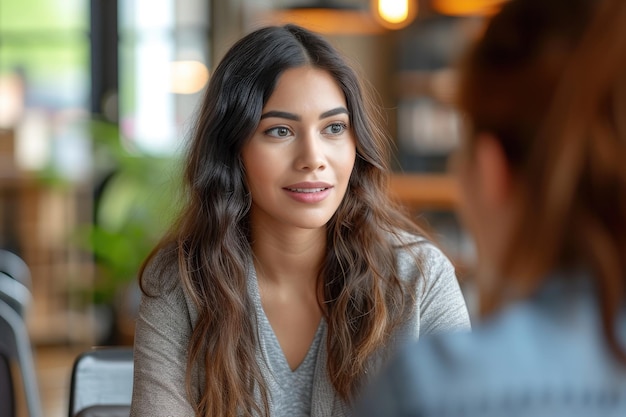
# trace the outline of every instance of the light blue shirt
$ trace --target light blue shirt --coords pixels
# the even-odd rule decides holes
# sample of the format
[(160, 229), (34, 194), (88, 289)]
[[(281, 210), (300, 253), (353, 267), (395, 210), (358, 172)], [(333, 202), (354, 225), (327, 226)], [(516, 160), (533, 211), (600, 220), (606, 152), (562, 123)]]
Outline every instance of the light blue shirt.
[[(475, 327), (472, 333), (427, 336), (404, 347), (367, 390), (355, 408), (354, 417), (425, 417), (429, 416), (498, 417), (609, 417), (626, 416), (626, 366), (610, 353), (604, 337), (596, 299), (590, 281), (573, 277), (552, 278), (536, 296), (508, 308), (491, 320)], [(626, 341), (626, 311), (622, 310), (617, 322), (622, 342)]]

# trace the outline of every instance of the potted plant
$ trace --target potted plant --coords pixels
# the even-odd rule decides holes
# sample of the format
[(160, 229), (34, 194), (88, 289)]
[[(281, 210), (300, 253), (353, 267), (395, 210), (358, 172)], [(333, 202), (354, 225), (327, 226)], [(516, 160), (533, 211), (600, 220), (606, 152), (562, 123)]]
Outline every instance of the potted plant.
[(93, 285), (86, 290), (87, 300), (95, 306), (100, 323), (106, 322), (104, 334), (100, 336), (99, 344), (129, 344), (132, 340), (134, 318), (139, 298), (137, 283), (137, 273), (141, 264), (166, 230), (177, 208), (175, 203), (180, 201), (178, 182), (178, 156), (163, 157), (131, 152), (121, 144), (116, 126), (103, 122), (94, 122), (92, 132), (94, 147), (95, 166), (99, 172), (94, 194), (94, 209), (93, 222), (79, 228), (75, 241), (94, 256), (95, 274)]

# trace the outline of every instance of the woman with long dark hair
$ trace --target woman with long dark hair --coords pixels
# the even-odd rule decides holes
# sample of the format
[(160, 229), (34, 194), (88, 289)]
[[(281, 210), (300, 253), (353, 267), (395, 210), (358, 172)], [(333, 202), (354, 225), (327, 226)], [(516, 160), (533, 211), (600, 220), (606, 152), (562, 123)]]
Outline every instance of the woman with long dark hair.
[(186, 201), (176, 223), (143, 266), (140, 282), (144, 293), (136, 326), (132, 416), (342, 416), (368, 374), (373, 374), (397, 342), (431, 332), (469, 328), (468, 313), (451, 263), (387, 197), (388, 143), (354, 71), (325, 39), (295, 25), (261, 28), (242, 38), (229, 50), (213, 74), (204, 97), (186, 159), (184, 175)]

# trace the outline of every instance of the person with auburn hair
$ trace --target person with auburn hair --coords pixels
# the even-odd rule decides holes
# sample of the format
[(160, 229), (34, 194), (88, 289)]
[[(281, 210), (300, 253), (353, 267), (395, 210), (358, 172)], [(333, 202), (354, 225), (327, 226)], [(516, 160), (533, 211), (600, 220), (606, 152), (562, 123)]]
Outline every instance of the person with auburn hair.
[(355, 73), (338, 52), (323, 38), (296, 25), (259, 28), (235, 43), (215, 69), (201, 105), (185, 161), (184, 177), (186, 200), (176, 223), (144, 264), (139, 277), (143, 294), (135, 332), (132, 416), (343, 416), (368, 376), (374, 374), (397, 344), (429, 333), (469, 329), (469, 317), (452, 264), (387, 197), (389, 144)]
[(626, 2), (622, 0), (511, 0), (493, 17), (461, 67), (459, 103), (469, 122), (469, 131), (458, 152), (454, 165), (461, 189), (460, 216), (475, 239), (478, 255), (477, 281), (481, 314), (471, 333), (431, 336), (403, 346), (357, 402), (354, 415), (359, 417), (460, 416), (549, 416), (553, 417), (626, 416)]

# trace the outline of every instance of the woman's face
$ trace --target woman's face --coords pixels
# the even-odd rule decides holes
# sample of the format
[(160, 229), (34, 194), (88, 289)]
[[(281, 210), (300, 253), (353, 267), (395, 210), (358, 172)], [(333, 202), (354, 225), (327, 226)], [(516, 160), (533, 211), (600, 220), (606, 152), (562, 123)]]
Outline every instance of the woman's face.
[(331, 75), (325, 71), (306, 66), (286, 70), (279, 78), (275, 89), (263, 109), (260, 122), (252, 136), (242, 149), (242, 158), (246, 173), (247, 182), (252, 198), (251, 218), (253, 222), (275, 228), (288, 227), (311, 229), (324, 227), (336, 211), (346, 192), (356, 155), (356, 142), (350, 126), (345, 96)]

